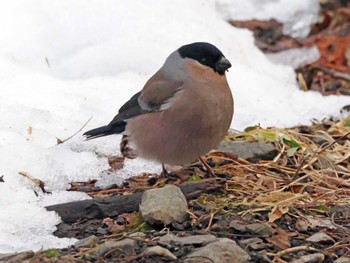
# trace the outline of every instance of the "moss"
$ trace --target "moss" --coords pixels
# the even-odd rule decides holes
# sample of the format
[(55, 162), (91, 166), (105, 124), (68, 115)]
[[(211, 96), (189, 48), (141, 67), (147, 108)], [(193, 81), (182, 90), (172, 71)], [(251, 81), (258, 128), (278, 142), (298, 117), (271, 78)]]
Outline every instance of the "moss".
[(61, 254), (59, 250), (55, 249), (50, 249), (43, 251), (43, 253), (46, 257), (51, 258), (57, 258), (61, 256)]

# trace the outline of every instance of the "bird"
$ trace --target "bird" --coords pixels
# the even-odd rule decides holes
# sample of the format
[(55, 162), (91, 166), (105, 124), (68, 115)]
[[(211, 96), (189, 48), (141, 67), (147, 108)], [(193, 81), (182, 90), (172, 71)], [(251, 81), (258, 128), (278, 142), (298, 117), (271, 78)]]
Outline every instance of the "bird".
[(233, 96), (226, 77), (226, 72), (231, 66), (230, 62), (215, 45), (205, 42), (195, 42), (182, 46), (170, 54), (163, 65), (145, 84), (142, 89), (134, 95), (119, 109), (118, 113), (108, 125), (90, 130), (83, 134), (86, 140), (114, 134), (123, 134), (121, 145), (121, 152), (128, 152), (132, 149), (132, 158), (137, 156), (158, 162), (162, 165), (162, 174), (168, 174), (165, 165), (183, 166), (199, 160), (210, 174), (215, 175), (208, 164), (201, 157), (215, 148), (224, 137), (230, 127), (233, 115), (234, 105)]

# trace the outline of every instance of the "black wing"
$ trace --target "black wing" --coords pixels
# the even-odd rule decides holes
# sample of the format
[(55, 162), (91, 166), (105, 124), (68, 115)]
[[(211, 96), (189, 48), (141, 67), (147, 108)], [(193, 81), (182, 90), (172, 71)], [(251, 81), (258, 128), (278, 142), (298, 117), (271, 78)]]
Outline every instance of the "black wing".
[(93, 129), (88, 131), (83, 134), (86, 138), (88, 140), (109, 135), (114, 134), (124, 133), (127, 119), (131, 118), (138, 115), (142, 114), (143, 112), (138, 102), (138, 98), (142, 92), (138, 92), (128, 101), (119, 109), (118, 113), (108, 125)]

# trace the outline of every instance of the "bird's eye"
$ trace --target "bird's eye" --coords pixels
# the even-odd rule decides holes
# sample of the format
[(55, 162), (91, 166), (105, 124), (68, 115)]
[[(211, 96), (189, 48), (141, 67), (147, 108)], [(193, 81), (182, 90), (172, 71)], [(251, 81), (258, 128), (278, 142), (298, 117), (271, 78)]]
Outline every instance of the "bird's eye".
[(202, 57), (201, 62), (206, 62), (206, 60), (207, 59), (203, 58)]

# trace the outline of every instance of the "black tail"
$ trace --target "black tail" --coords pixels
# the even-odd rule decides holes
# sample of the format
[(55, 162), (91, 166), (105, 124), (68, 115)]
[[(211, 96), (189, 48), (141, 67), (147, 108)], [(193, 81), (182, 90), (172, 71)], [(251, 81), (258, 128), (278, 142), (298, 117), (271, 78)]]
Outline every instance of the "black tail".
[(107, 136), (109, 135), (122, 133), (125, 129), (125, 127), (126, 123), (119, 123), (119, 125), (110, 125), (104, 126), (97, 128), (91, 130), (84, 133), (83, 136), (85, 136), (86, 141), (87, 140), (94, 139), (100, 137)]

